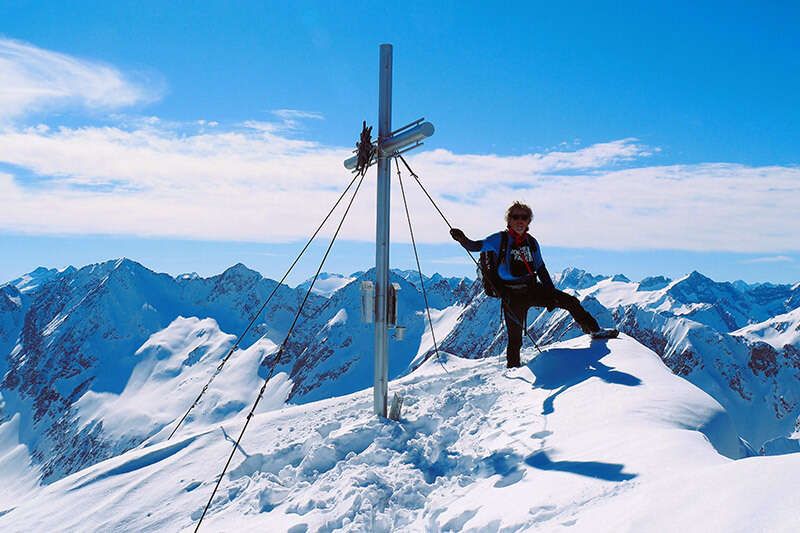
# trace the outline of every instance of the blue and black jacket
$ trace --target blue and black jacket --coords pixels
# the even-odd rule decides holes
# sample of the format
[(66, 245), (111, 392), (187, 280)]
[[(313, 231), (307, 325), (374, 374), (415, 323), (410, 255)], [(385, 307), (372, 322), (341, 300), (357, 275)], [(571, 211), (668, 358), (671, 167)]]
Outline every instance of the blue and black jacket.
[(543, 260), (538, 242), (534, 237), (527, 235), (527, 239), (520, 246), (516, 246), (512, 237), (508, 235), (508, 231), (503, 231), (492, 234), (480, 241), (467, 240), (461, 243), (463, 247), (470, 251), (477, 252), (492, 252), (496, 255), (500, 256), (504, 234), (507, 241), (504, 256), (500, 258), (497, 273), (499, 277), (506, 285), (527, 284), (535, 282), (537, 278), (544, 288), (551, 290), (555, 288), (551, 278)]

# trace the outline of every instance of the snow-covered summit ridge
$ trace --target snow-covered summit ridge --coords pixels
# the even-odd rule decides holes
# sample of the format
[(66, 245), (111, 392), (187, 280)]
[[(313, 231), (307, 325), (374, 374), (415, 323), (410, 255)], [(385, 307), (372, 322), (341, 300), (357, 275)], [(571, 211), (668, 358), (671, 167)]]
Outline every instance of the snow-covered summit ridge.
[[(549, 346), (541, 356), (525, 350), (528, 366), (515, 373), (505, 373), (499, 361), (447, 358), (448, 374), (432, 360), (389, 387), (406, 398), (401, 421), (378, 420), (372, 413), (370, 390), (302, 405), (290, 406), (255, 415), (203, 524), (204, 530), (359, 531), (535, 530), (606, 531), (792, 531), (800, 500), (793, 488), (800, 471), (800, 454), (732, 460), (741, 455), (738, 439), (723, 408), (705, 393), (668, 371), (655, 354), (623, 334), (619, 340), (593, 344), (586, 336)], [(169, 442), (155, 442), (84, 469), (39, 490), (0, 517), (2, 530), (187, 530), (195, 525), (243, 420), (234, 419), (185, 432)]]
[[(235, 337), (221, 332), (215, 320), (209, 318), (203, 319), (178, 317), (166, 328), (151, 336), (134, 354), (138, 361), (123, 391), (118, 394), (87, 392), (74, 405), (83, 429), (102, 423), (106, 438), (122, 442), (141, 442), (172, 429), (176, 420), (180, 418), (233, 344)], [(259, 368), (263, 359), (276, 350), (276, 345), (267, 339), (261, 339), (237, 354), (237, 362), (212, 382), (202, 405), (191, 414), (184, 427), (188, 432), (197, 424), (207, 425), (236, 415), (251, 404), (260, 385)], [(275, 407), (266, 402), (260, 407), (268, 409), (280, 406), (287, 398), (291, 388), (284, 387)], [(275, 387), (280, 378), (270, 385)]]

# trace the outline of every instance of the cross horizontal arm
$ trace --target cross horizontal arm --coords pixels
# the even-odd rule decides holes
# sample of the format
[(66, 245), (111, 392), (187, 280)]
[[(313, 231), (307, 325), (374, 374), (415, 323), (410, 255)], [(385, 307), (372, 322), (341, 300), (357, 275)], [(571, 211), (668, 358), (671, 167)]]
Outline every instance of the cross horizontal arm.
[[(382, 156), (390, 156), (400, 151), (404, 148), (433, 135), (435, 130), (433, 124), (429, 122), (424, 122), (387, 139), (379, 144), (379, 148)], [(344, 161), (344, 167), (350, 170), (354, 169), (357, 163), (357, 155)]]
[(433, 135), (435, 130), (433, 124), (429, 122), (424, 122), (408, 130), (398, 134), (385, 140), (378, 145), (382, 155), (390, 156), (408, 146)]

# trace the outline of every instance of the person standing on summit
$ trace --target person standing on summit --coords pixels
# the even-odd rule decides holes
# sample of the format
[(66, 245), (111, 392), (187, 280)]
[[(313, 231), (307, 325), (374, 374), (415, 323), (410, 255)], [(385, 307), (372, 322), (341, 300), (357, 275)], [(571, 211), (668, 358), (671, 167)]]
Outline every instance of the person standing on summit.
[(550, 312), (555, 308), (566, 309), (585, 333), (592, 334), (593, 338), (605, 338), (614, 337), (618, 334), (617, 330), (602, 330), (593, 316), (586, 311), (577, 298), (555, 288), (543, 260), (538, 242), (528, 232), (533, 216), (532, 208), (517, 201), (507, 209), (505, 217), (507, 229), (493, 234), (480, 241), (472, 241), (458, 228), (450, 229), (450, 236), (470, 252), (481, 252), (481, 265), (485, 276), (490, 278), (487, 292), (504, 300), (503, 310), (508, 339), (507, 352), (507, 368), (520, 367), (520, 353), (524, 325), (529, 307), (546, 307)]

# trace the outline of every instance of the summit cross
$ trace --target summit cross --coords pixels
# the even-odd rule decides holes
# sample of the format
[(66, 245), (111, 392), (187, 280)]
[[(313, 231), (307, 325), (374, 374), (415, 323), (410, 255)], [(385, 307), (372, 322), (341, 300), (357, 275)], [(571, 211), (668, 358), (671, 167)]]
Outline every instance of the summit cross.
[[(396, 296), (389, 282), (390, 202), (391, 161), (397, 155), (420, 146), (423, 139), (431, 136), (434, 132), (433, 124), (420, 119), (392, 132), (392, 85), (393, 49), (391, 44), (381, 44), (380, 48), (379, 71), (379, 97), (378, 136), (375, 154), (377, 165), (376, 270), (374, 292), (375, 347), (374, 352), (374, 413), (381, 417), (387, 417), (389, 328), (396, 326), (396, 311), (390, 310), (390, 306), (396, 309)], [(344, 161), (345, 168), (352, 169), (356, 168), (357, 156)]]

